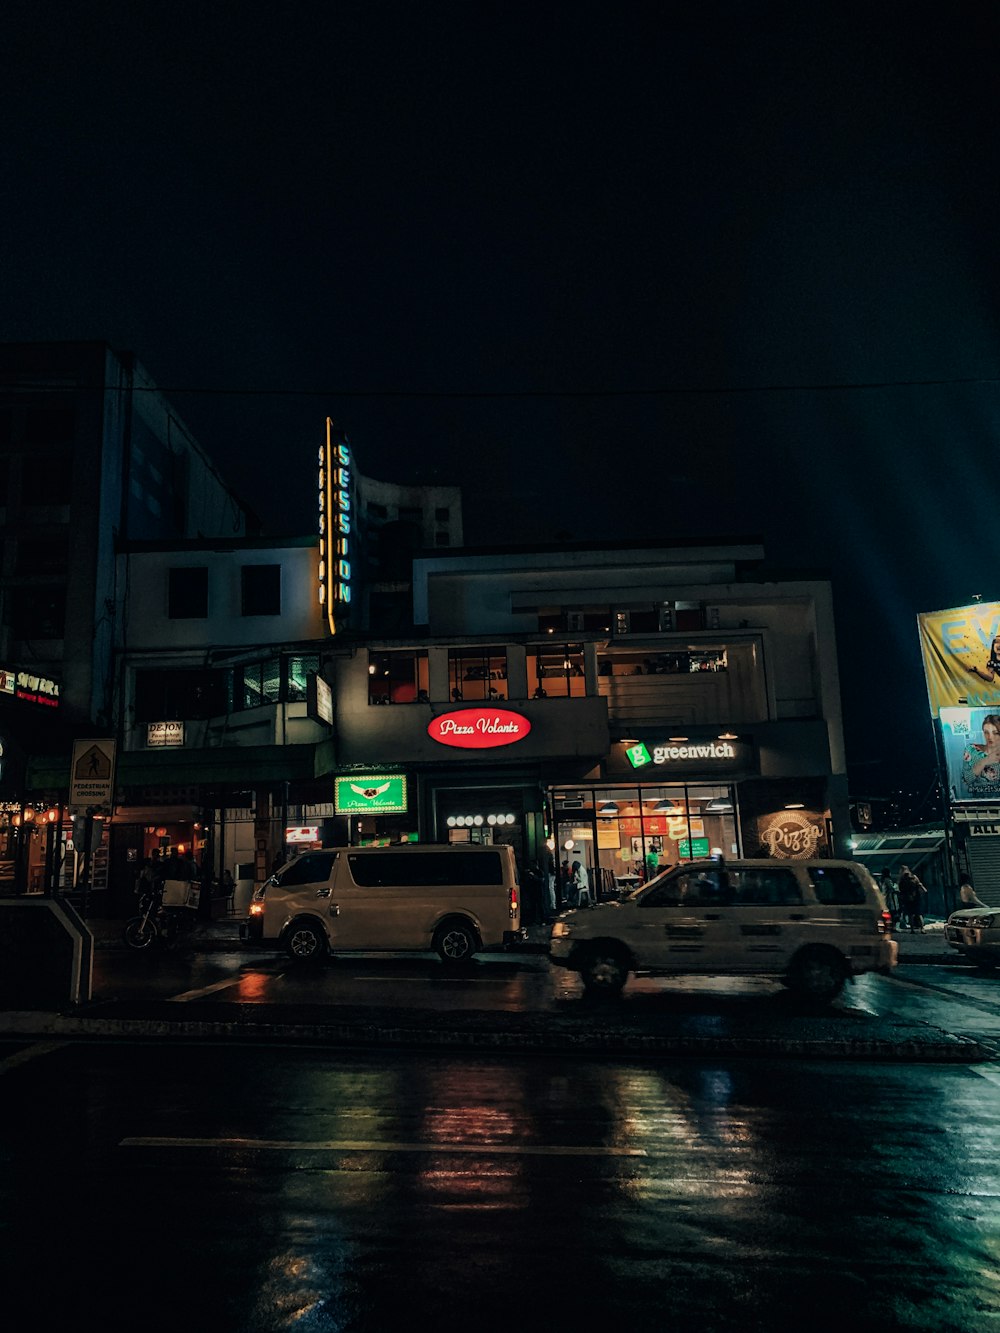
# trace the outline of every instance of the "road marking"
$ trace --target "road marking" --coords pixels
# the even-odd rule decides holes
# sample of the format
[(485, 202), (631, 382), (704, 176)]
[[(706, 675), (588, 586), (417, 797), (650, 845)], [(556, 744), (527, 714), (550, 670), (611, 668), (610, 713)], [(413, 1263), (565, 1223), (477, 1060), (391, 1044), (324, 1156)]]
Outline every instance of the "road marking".
[(648, 1155), (644, 1149), (601, 1145), (589, 1146), (565, 1145), (534, 1145), (479, 1143), (437, 1143), (339, 1140), (311, 1141), (236, 1138), (187, 1138), (156, 1136), (134, 1136), (120, 1140), (119, 1147), (186, 1148), (232, 1148), (252, 1150), (364, 1153), (415, 1153), (532, 1156), (643, 1157)]
[(217, 982), (211, 985), (187, 991), (173, 996), (167, 997), (169, 1002), (185, 1002), (240, 984), (242, 977), (238, 976)]
[(1000, 1086), (1000, 1072), (991, 1067), (973, 1066), (971, 1071), (995, 1085)]
[(65, 1041), (50, 1041), (36, 1043), (27, 1048), (8, 1057), (0, 1062), (0, 1075), (5, 1074), (34, 1059), (60, 1049), (69, 1044)]

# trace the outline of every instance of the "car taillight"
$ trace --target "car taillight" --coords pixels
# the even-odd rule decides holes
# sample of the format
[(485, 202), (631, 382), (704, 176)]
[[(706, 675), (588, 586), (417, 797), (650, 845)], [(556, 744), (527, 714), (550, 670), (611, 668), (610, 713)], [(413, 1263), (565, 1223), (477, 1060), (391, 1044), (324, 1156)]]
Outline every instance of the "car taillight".
[(891, 933), (893, 926), (892, 914), (887, 910), (881, 911), (881, 918), (879, 922), (879, 933)]
[(513, 886), (509, 891), (509, 907), (511, 920), (517, 916), (519, 909), (519, 904), (518, 889)]

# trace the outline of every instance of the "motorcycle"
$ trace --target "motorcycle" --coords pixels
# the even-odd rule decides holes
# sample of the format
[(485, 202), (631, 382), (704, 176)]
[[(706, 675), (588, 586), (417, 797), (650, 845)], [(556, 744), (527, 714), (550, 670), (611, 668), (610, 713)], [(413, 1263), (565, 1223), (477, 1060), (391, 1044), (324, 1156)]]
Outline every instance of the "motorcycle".
[(126, 922), (123, 933), (124, 942), (133, 950), (146, 950), (160, 942), (167, 948), (173, 948), (183, 936), (192, 932), (197, 924), (200, 888), (196, 881), (166, 879), (156, 879), (139, 890), (139, 913)]

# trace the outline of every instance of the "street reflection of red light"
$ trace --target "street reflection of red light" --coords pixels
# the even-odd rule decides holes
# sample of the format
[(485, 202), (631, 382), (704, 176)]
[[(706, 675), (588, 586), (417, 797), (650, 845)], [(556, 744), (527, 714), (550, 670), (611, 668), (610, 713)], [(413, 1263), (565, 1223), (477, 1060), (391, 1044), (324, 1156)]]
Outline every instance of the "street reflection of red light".
[(269, 979), (265, 974), (261, 973), (250, 972), (245, 974), (240, 978), (238, 992), (240, 1000), (264, 1000)]

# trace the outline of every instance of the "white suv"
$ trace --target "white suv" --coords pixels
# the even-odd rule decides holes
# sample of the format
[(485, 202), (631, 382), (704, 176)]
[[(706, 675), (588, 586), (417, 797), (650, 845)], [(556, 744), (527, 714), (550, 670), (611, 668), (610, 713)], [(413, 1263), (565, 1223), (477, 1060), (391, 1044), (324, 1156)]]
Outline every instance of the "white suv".
[(661, 976), (699, 973), (773, 977), (805, 996), (828, 1002), (837, 996), (848, 978), (867, 971), (887, 973), (897, 964), (897, 945), (891, 937), (891, 917), (868, 871), (858, 863), (832, 860), (748, 860), (724, 862), (720, 859), (674, 867), (634, 891), (620, 902), (567, 911), (552, 926), (549, 957), (554, 964), (578, 971), (588, 992), (618, 994), (631, 973)]

